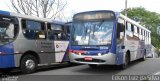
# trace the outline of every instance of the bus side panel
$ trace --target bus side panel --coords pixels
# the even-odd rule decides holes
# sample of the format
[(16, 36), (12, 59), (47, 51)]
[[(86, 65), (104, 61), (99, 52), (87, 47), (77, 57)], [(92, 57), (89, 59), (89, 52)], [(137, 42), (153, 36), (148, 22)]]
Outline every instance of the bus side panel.
[(67, 47), (65, 54), (63, 58), (62, 62), (69, 62), (69, 47)]
[(15, 67), (14, 54), (13, 43), (9, 43), (9, 44), (2, 46), (0, 46), (0, 51), (2, 54), (0, 56), (0, 68), (8, 68)]
[(122, 49), (123, 43), (122, 42), (119, 44), (117, 44), (116, 53), (116, 65), (120, 65), (124, 63), (124, 58), (125, 52), (124, 54), (124, 49)]
[(54, 62), (55, 55), (54, 54), (54, 49), (51, 49), (55, 46), (53, 46), (53, 42), (44, 40), (36, 40), (38, 41), (34, 40), (29, 40), (24, 38), (22, 39), (18, 38), (14, 43), (15, 47), (14, 48), (16, 52), (20, 54), (16, 54), (15, 58), (16, 66), (17, 67), (19, 67), (21, 56), (25, 53), (29, 51), (36, 53), (36, 55), (38, 55), (39, 60), (40, 64), (49, 64)]
[(116, 61), (116, 65), (120, 65), (123, 64), (124, 60), (123, 62), (124, 57), (124, 53), (123, 52), (119, 52), (116, 57), (117, 58)]
[(142, 58), (143, 58), (144, 54), (144, 50), (145, 46), (144, 41), (142, 41), (140, 40), (138, 45), (137, 54), (137, 59)]
[(15, 66), (18, 67), (20, 66), (20, 61), (21, 57), (25, 52), (30, 51), (35, 51), (36, 52), (35, 48), (36, 49), (35, 45), (35, 41), (33, 40), (29, 40), (29, 41), (23, 38), (24, 37), (20, 38), (18, 37), (14, 42), (15, 58), (14, 56), (15, 62)]
[(55, 62), (62, 62), (67, 61), (68, 55), (68, 51), (67, 51), (69, 43), (69, 41), (54, 41), (55, 45)]
[(127, 53), (127, 51), (130, 51), (130, 61), (132, 61), (142, 58), (144, 53), (143, 54), (144, 49), (143, 51), (144, 45), (144, 43), (140, 41), (131, 40), (127, 40), (124, 42), (125, 44), (126, 49), (125, 47)]
[(14, 58), (15, 60), (15, 67), (19, 67), (20, 65), (20, 60), (23, 54), (15, 54)]

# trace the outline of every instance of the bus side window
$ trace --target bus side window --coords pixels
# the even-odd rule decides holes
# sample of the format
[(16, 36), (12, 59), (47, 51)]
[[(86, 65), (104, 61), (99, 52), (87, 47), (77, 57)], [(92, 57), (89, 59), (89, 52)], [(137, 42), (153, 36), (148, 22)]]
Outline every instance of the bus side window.
[(24, 20), (23, 18), (22, 23), (23, 33), (26, 38), (31, 39), (45, 39), (46, 38), (45, 29), (45, 23), (43, 22), (34, 21), (30, 20)]
[(53, 28), (50, 27), (52, 27), (51, 24), (52, 23), (48, 23), (47, 25), (48, 37), (50, 40), (55, 40), (56, 38), (56, 36), (54, 34)]
[(19, 29), (19, 25), (18, 24), (14, 24), (14, 28), (15, 26), (14, 31), (14, 38), (18, 35)]
[(65, 26), (55, 24), (51, 24), (49, 25), (48, 26), (48, 38), (51, 40), (67, 40), (67, 37), (63, 28)]
[(65, 40), (69, 40), (70, 34), (69, 36), (70, 29), (69, 31), (69, 26), (67, 25), (63, 25), (63, 30), (62, 28), (63, 33), (62, 34), (64, 39), (65, 37)]
[(38, 34), (37, 40), (38, 39), (45, 39), (46, 37), (45, 27), (45, 23), (44, 22), (40, 22), (40, 24), (36, 26), (42, 25), (40, 27), (40, 29), (37, 34)]
[(67, 40), (67, 36), (64, 31), (55, 31), (54, 36), (56, 41), (57, 40)]
[(125, 24), (124, 26), (125, 22), (123, 19), (119, 19), (118, 21), (117, 28), (117, 38), (119, 39), (123, 39), (123, 38), (125, 35)]

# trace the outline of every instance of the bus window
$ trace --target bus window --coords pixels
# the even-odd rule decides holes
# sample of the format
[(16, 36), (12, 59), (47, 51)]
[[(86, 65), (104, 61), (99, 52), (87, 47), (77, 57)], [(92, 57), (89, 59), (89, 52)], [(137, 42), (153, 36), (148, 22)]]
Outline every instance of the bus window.
[(18, 27), (18, 22), (17, 24), (18, 20), (14, 18), (4, 17), (6, 16), (1, 16), (0, 19), (1, 17), (0, 22), (0, 44), (5, 44), (5, 43), (13, 41), (16, 37), (18, 33), (19, 28)]
[(131, 31), (134, 32), (135, 30), (134, 29), (134, 25), (131, 24)]
[(51, 24), (49, 25), (48, 26), (48, 38), (51, 40), (67, 40), (67, 36), (64, 30), (64, 26), (63, 25)]
[(125, 23), (123, 19), (119, 19), (118, 21), (117, 30), (117, 37), (118, 39), (122, 39), (124, 37), (125, 33), (125, 27), (124, 23)]
[(70, 37), (70, 31), (71, 25), (65, 25), (65, 28), (68, 41)]
[(127, 22), (128, 31), (127, 29), (126, 32), (126, 37), (128, 40), (132, 40), (134, 36), (134, 27), (131, 23)]
[(134, 26), (134, 33), (138, 33), (138, 29), (137, 31), (138, 27)]
[(25, 37), (29, 39), (45, 39), (46, 38), (45, 29), (45, 23), (40, 22), (36, 21), (28, 20), (22, 20), (22, 24), (24, 32), (23, 32)]
[(139, 28), (139, 37), (141, 41), (142, 39), (142, 34), (141, 36), (142, 32), (142, 30), (143, 29)]
[(126, 21), (125, 26), (126, 26), (126, 30), (128, 30), (128, 25)]
[(128, 31), (131, 31), (131, 24), (127, 22), (127, 27), (126, 27)]
[(139, 27), (137, 27), (137, 32), (139, 35)]
[(144, 35), (144, 30), (142, 28), (141, 32), (142, 31), (141, 33), (143, 37)]

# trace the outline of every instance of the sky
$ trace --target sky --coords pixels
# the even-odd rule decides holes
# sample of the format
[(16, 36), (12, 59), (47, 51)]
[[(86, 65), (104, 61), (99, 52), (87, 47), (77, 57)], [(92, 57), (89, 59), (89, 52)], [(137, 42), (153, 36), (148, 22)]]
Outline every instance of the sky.
[[(66, 17), (72, 16), (72, 15), (76, 13), (85, 11), (98, 10), (111, 10), (122, 11), (125, 7), (125, 0), (67, 0), (67, 5), (64, 11)], [(151, 11), (155, 12), (160, 13), (160, 0), (127, 0), (128, 2), (128, 7), (141, 7), (139, 6), (143, 7), (148, 10)], [(12, 10), (7, 6), (10, 6), (9, 1), (11, 0), (1, 0), (0, 6), (1, 10), (11, 11), (13, 12), (13, 10)]]
[[(68, 0), (68, 5), (66, 9), (67, 14), (69, 12), (74, 13), (86, 11), (95, 10), (109, 10), (107, 9), (111, 10), (122, 11), (125, 7), (125, 0)], [(128, 4), (128, 7), (141, 7), (139, 6), (146, 8), (148, 10), (155, 12), (160, 13), (160, 0), (127, 0)]]

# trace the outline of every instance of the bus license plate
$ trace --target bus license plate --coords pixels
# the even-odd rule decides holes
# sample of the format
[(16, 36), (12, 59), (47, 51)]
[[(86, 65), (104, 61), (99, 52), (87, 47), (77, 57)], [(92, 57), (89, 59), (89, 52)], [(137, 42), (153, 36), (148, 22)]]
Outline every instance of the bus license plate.
[(84, 60), (92, 61), (91, 60), (93, 59), (90, 57), (85, 57)]

